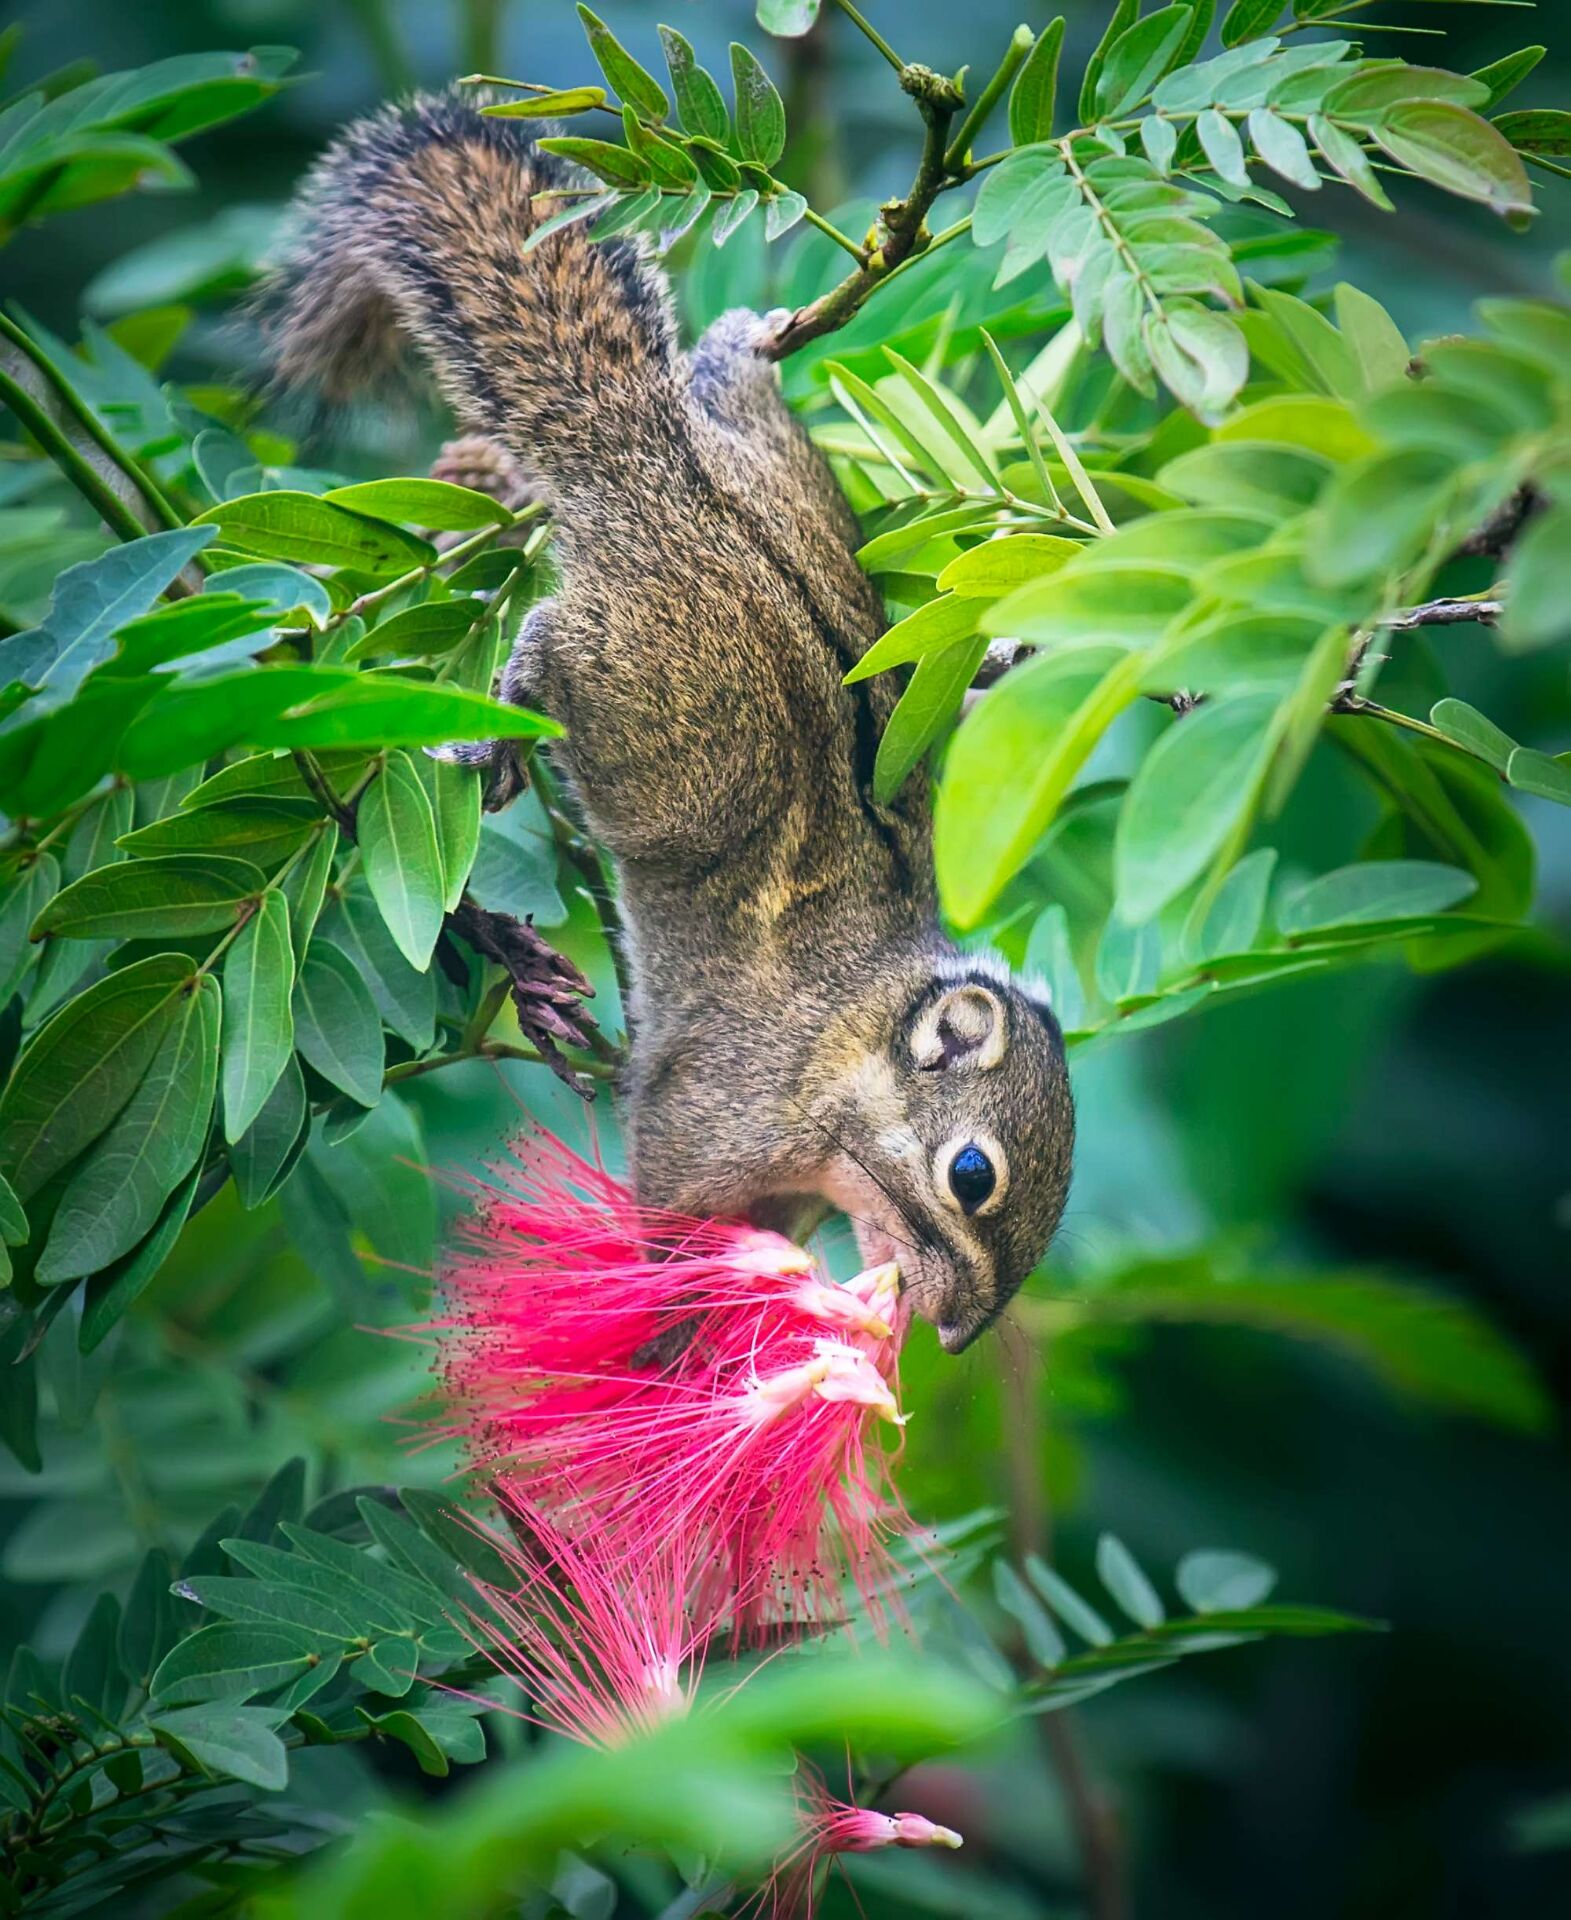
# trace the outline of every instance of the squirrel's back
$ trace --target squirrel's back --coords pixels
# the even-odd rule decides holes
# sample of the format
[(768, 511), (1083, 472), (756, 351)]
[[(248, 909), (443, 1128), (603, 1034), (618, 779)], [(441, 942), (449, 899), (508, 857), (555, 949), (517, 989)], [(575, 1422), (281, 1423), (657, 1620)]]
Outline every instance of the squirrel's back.
[(680, 395), (677, 340), (665, 278), (632, 239), (591, 243), (577, 224), (553, 233), (525, 252), (536, 227), (570, 201), (547, 196), (586, 186), (586, 176), (536, 145), (539, 124), (486, 116), (467, 97), (418, 96), (358, 123), (317, 162), (299, 198), (267, 293), (276, 373), (284, 385), (310, 388), (331, 404), (346, 402), (385, 383), (411, 340), (423, 350), (454, 410), (466, 424), (504, 442), (547, 480), (604, 479), (606, 446), (659, 445)]

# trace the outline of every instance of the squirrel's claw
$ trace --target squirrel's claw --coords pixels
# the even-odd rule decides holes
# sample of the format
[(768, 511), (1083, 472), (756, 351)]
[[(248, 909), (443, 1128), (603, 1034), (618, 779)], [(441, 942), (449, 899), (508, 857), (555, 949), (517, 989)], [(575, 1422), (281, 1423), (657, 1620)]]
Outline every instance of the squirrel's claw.
[(506, 739), (481, 742), (452, 743), (424, 749), (435, 760), (482, 770), (486, 776), (482, 794), (483, 810), (490, 813), (500, 812), (510, 805), (529, 788), (528, 770), (518, 754), (518, 742)]

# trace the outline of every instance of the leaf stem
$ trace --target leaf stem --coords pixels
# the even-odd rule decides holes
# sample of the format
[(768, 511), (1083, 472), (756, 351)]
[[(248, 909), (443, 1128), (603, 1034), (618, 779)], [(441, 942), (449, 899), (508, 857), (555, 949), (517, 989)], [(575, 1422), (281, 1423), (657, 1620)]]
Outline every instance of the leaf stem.
[(482, 529), (449, 549), (436, 553), (430, 561), (422, 563), (391, 581), (358, 597), (345, 611), (328, 623), (327, 632), (351, 616), (363, 615), (399, 592), (418, 584), (442, 567), (461, 563), (471, 557), (500, 535), (544, 515), (547, 510), (541, 502), (531, 502), (504, 522)]
[(866, 251), (833, 224), (809, 206), (803, 214), (804, 221), (831, 239), (854, 258), (860, 267), (866, 264)]
[(1034, 36), (1027, 26), (1017, 28), (997, 69), (970, 109), (945, 154), (945, 168), (953, 174), (966, 165), (966, 155), (974, 139), (1034, 45)]
[(834, 0), (834, 4), (858, 29), (897, 72), (903, 73), (906, 64), (885, 39), (871, 25), (851, 0)]

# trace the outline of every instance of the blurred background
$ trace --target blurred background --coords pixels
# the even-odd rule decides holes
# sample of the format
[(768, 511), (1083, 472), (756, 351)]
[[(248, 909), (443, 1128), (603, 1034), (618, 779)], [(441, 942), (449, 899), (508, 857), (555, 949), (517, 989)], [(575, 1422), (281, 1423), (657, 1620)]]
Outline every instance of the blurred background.
[[(1488, 1420), (1429, 1407), (1324, 1345), (1226, 1326), (1119, 1327), (1052, 1311), (1083, 1272), (1182, 1257), (1230, 1274), (1402, 1275), (1474, 1305), (1531, 1360), (1550, 1406), (1564, 1408), (1571, 1379), (1571, 1013), (1563, 939), (1571, 930), (1571, 813), (1523, 798), (1538, 849), (1543, 948), (1426, 979), (1379, 966), (1285, 987), (1076, 1060), (1082, 1131), (1076, 1189), (1054, 1264), (1014, 1334), (952, 1362), (914, 1341), (905, 1498), (931, 1520), (997, 1501), (1073, 1575), (1110, 1528), (1156, 1568), (1196, 1545), (1248, 1548), (1282, 1569), (1282, 1593), (1389, 1620), (1389, 1636), (1315, 1645), (1273, 1643), (1163, 1674), (1075, 1713), (1075, 1759), (1117, 1819), (1136, 1913), (1167, 1920), (1518, 1916), (1571, 1911), (1571, 1456), (1560, 1419)], [(478, 1165), (528, 1110), (581, 1125), (546, 1075), (470, 1067), (410, 1088), (424, 1143), (400, 1134), (395, 1101), (343, 1147), (385, 1227), (373, 1249), (351, 1239), (334, 1188), (307, 1159), (281, 1205), (242, 1215), (230, 1193), (197, 1220), (150, 1294), (90, 1422), (72, 1432), (73, 1363), (61, 1359), (42, 1477), (0, 1468), (0, 1640), (67, 1641), (92, 1583), (116, 1577), (150, 1541), (188, 1538), (226, 1498), (245, 1499), (290, 1451), (308, 1451), (324, 1486), (441, 1473), (440, 1457), (409, 1453), (404, 1415), (420, 1381), (421, 1350), (354, 1331), (363, 1321), (397, 1322), (403, 1283), (365, 1253), (423, 1268), (449, 1195), (399, 1159), (412, 1149), (438, 1170)], [(235, 379), (253, 343), (232, 310), (294, 182), (339, 124), (402, 87), (485, 69), (565, 86), (590, 70), (570, 0), (23, 0), (15, 82), (89, 56), (104, 70), (213, 46), (298, 45), (306, 78), (265, 110), (193, 143), (194, 194), (139, 196), (62, 217), (7, 251), (5, 297), (71, 339), (78, 319), (191, 299), (198, 309), (170, 371), (185, 381)], [(909, 177), (912, 126), (874, 53), (836, 17), (807, 43), (767, 42), (743, 0), (604, 1), (601, 13), (646, 62), (665, 16), (722, 72), (730, 37), (758, 47), (786, 94), (798, 147), (779, 170), (824, 206), (898, 189)], [(1342, 193), (1307, 211), (1344, 239), (1335, 270), (1383, 300), (1412, 338), (1463, 327), (1477, 295), (1547, 290), (1555, 251), (1571, 243), (1571, 184), (1538, 180), (1546, 212), (1528, 236), (1411, 185), (1393, 219)], [(997, 1766), (947, 1781), (973, 1875), (951, 1912), (1070, 1915), (1080, 1910), (1060, 1754), (1028, 1742)], [(1564, 104), (1571, 92), (1571, 34), (1559, 0), (1536, 10), (1380, 6), (1391, 27), (1446, 24), (1434, 61), (1464, 72), (1536, 39), (1551, 52), (1512, 105)], [(1503, 665), (1475, 628), (1435, 640), (1455, 693), (1554, 752), (1571, 745), (1564, 656)], [(989, 71), (1019, 17), (1039, 28), (1057, 7), (1013, 0), (875, 2), (868, 10), (910, 58)], [(1311, 772), (1283, 826), (1283, 855), (1322, 869), (1362, 830), (1342, 785)], [(431, 451), (439, 423), (402, 414), (301, 446), (301, 462), (366, 472)], [(537, 917), (592, 960), (583, 910), (564, 907), (543, 871)], [(1101, 32), (1105, 7), (1065, 0), (1071, 75)], [(767, 299), (761, 257), (725, 255), (726, 296)], [(141, 1468), (143, 1437), (189, 1434), (152, 1479)], [(374, 1799), (390, 1782), (366, 1775), (352, 1790)]]

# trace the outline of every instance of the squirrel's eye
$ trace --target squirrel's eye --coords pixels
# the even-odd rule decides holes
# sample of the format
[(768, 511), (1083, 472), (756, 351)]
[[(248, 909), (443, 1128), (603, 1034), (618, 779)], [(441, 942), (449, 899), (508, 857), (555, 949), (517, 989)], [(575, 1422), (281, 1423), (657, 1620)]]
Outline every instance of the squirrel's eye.
[(951, 1190), (965, 1212), (972, 1213), (986, 1201), (994, 1191), (996, 1177), (992, 1162), (981, 1148), (973, 1143), (962, 1147), (951, 1162), (948, 1177)]

